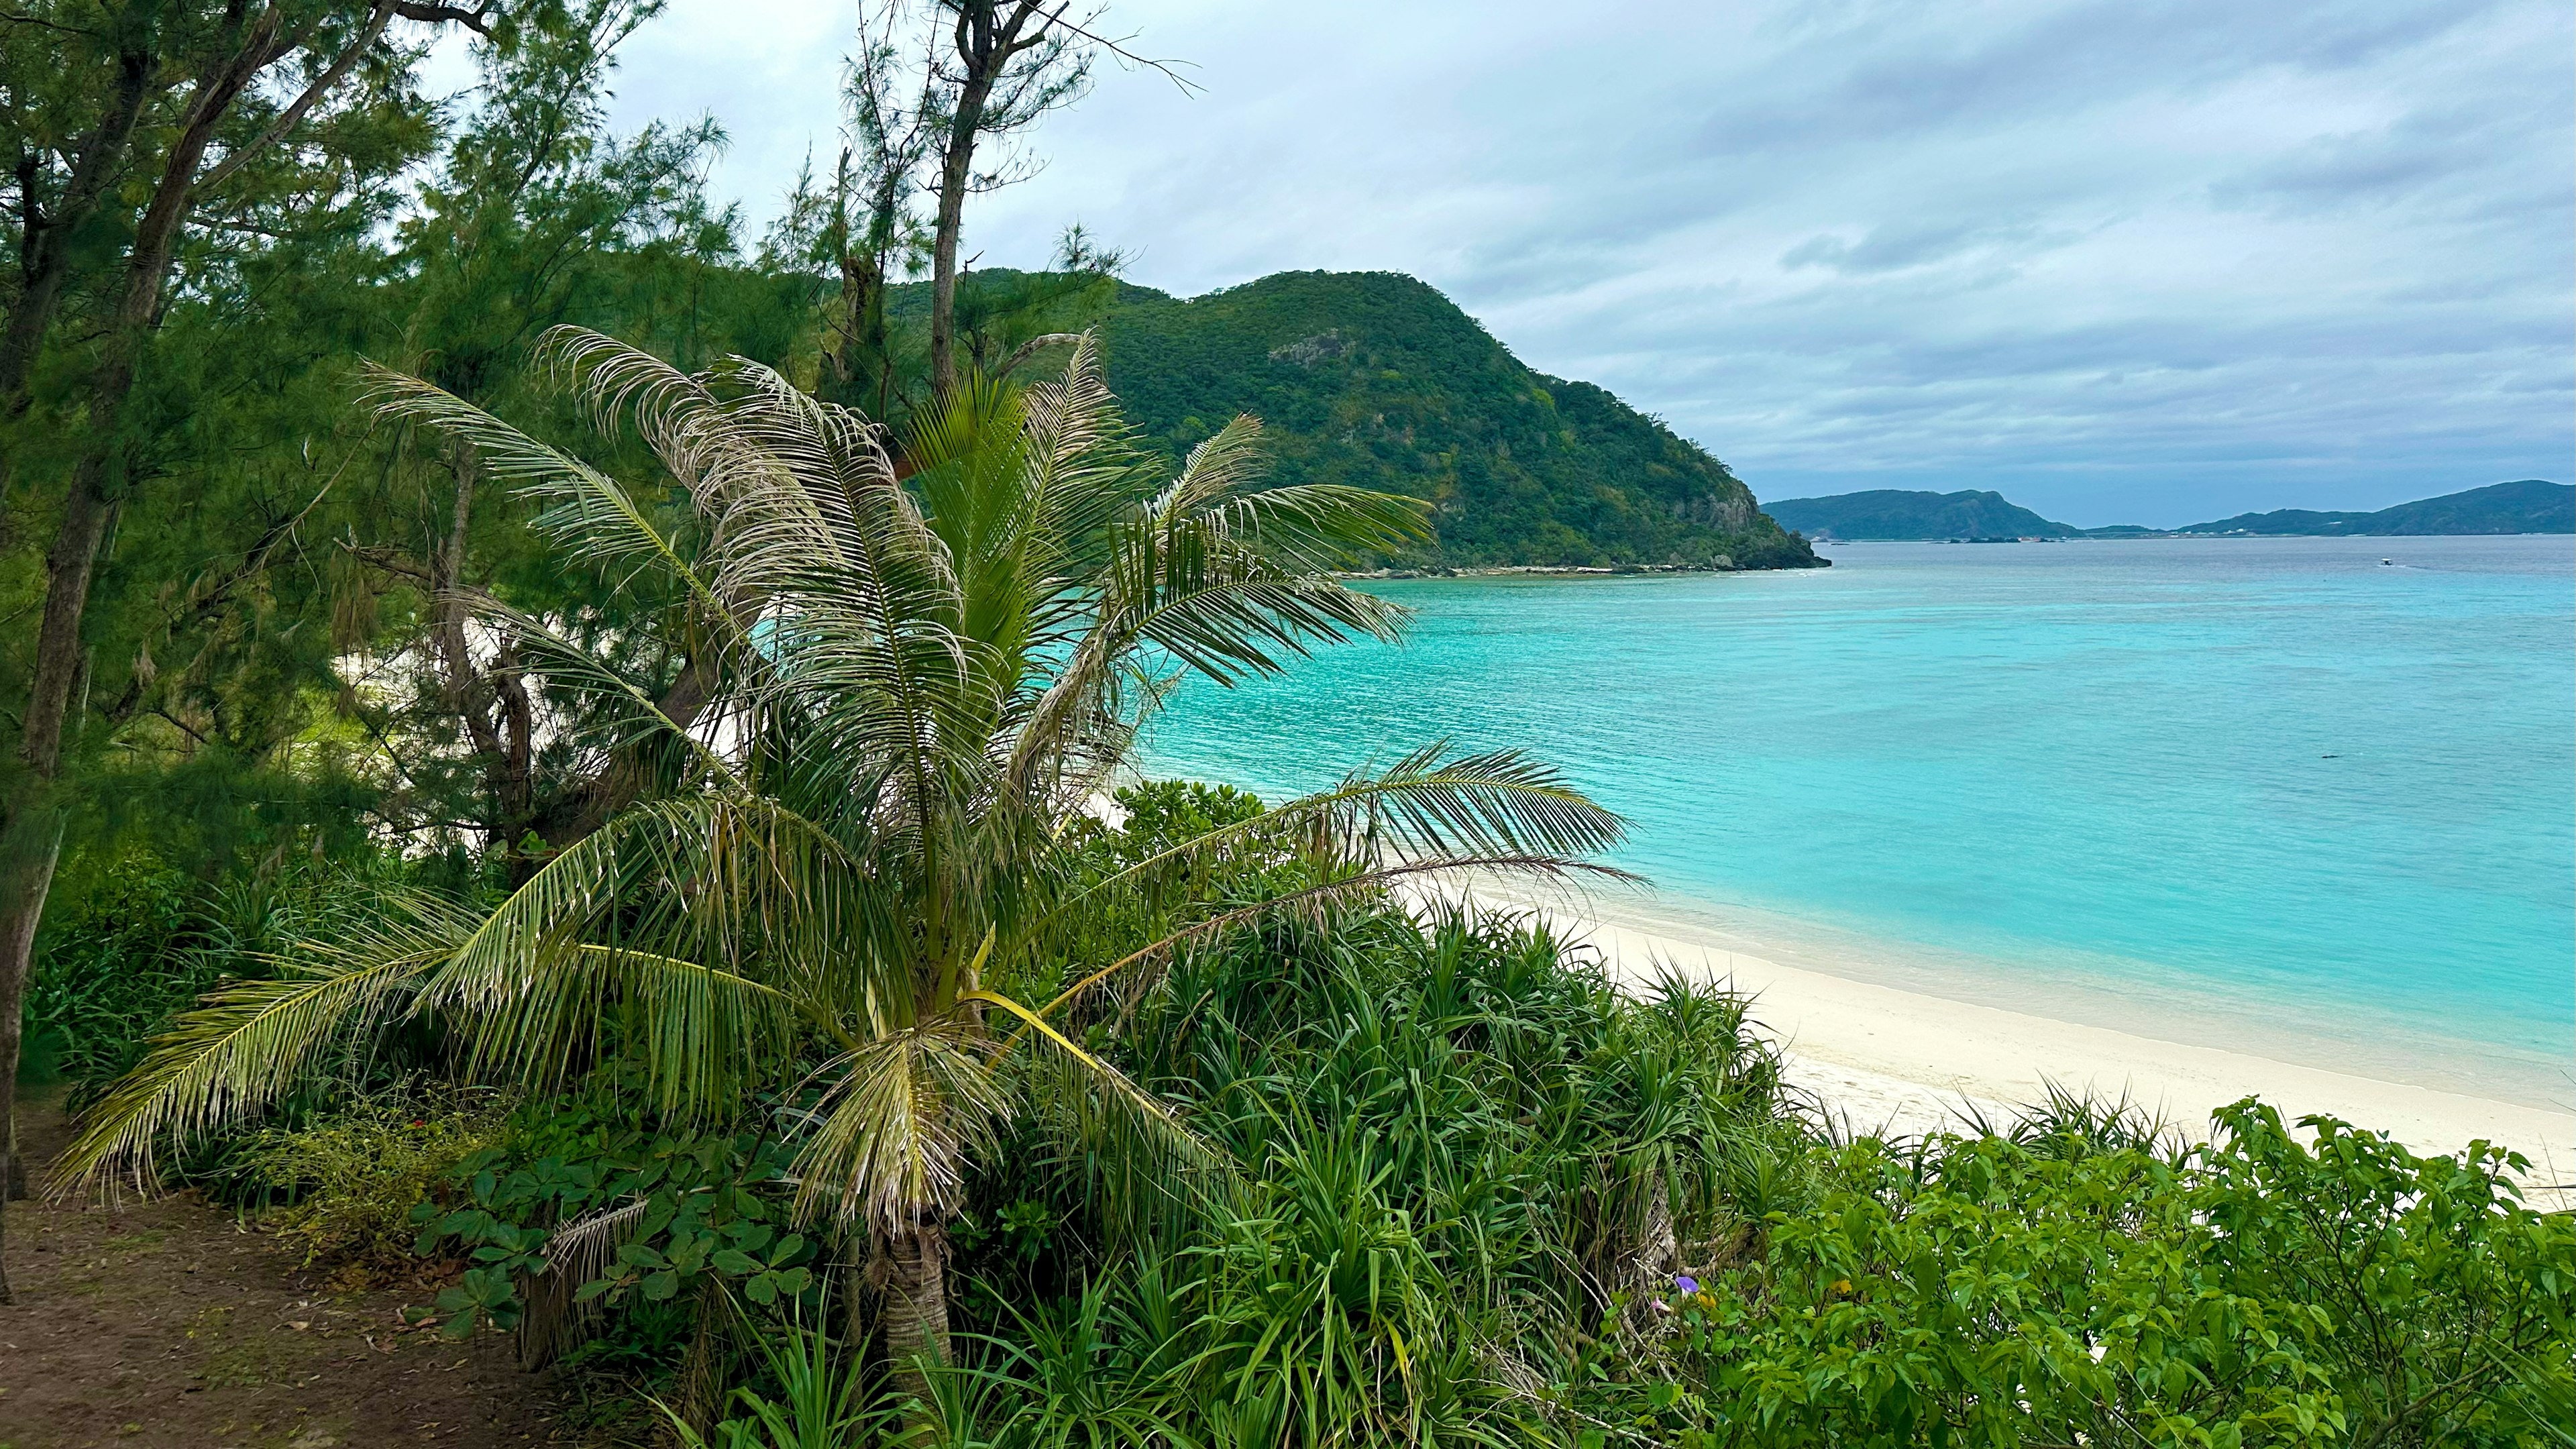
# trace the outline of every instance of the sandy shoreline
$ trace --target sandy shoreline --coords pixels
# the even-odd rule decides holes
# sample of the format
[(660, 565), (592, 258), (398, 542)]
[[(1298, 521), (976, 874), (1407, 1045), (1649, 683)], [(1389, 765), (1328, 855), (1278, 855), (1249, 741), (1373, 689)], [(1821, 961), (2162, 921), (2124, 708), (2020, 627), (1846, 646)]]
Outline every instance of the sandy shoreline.
[(1581, 914), (1480, 884), (1473, 893), (1481, 901), (1540, 910), (1567, 936), (1590, 943), (1620, 978), (1643, 982), (1665, 966), (1730, 984), (1757, 999), (1753, 1015), (1787, 1049), (1793, 1081), (1856, 1131), (1911, 1133), (1959, 1125), (1961, 1107), (1972, 1104), (1997, 1121), (2009, 1121), (2016, 1106), (2044, 1099), (2048, 1083), (2132, 1100), (2195, 1134), (2206, 1133), (2210, 1111), (2251, 1094), (2293, 1118), (2313, 1111), (2386, 1132), (2418, 1152), (2456, 1152), (2479, 1138), (2525, 1153), (2534, 1163), (2530, 1187), (2576, 1185), (2576, 1114), (2303, 1066), (2234, 1050), (2169, 1041), (1876, 984), (1748, 954), (1678, 923), (1624, 924), (1597, 898)]

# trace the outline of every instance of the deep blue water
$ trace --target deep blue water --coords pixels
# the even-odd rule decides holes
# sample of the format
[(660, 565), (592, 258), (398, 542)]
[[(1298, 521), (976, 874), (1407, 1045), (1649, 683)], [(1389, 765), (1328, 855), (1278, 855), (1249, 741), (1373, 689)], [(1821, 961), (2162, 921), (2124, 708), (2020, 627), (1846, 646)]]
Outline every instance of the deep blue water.
[(1619, 863), (1653, 878), (1651, 906), (1797, 959), (1969, 999), (2535, 1102), (2576, 1099), (2576, 539), (2222, 540), (1841, 547), (1832, 570), (1719, 576), (1410, 581), (1372, 585), (1419, 611), (1407, 645), (1333, 649), (1278, 679), (1229, 691), (1192, 681), (1149, 737), (1151, 767), (1281, 791), (1318, 787), (1353, 766), (1431, 738), (1529, 747), (1633, 823)]

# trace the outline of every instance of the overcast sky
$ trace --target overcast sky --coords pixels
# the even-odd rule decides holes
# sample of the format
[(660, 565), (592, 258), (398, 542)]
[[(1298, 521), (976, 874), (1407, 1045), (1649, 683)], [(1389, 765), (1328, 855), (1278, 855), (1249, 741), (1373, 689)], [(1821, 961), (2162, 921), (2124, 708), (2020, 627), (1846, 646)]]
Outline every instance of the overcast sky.
[[(2256, 507), (2372, 507), (2523, 476), (2569, 480), (2576, 433), (2576, 12), (2562, 0), (2238, 0), (1565, 4), (1563, 0), (1199, 2), (1115, 0), (1109, 22), (1145, 52), (1188, 60), (1200, 94), (1117, 68), (1034, 138), (1042, 175), (970, 206), (966, 248), (994, 264), (1039, 265), (1068, 221), (1136, 254), (1131, 279), (1188, 296), (1287, 269), (1400, 269), (1439, 286), (1533, 367), (1603, 384), (1728, 460), (1764, 499), (1873, 488), (1992, 489), (2076, 525), (2188, 522)], [(624, 53), (619, 122), (713, 112), (734, 137), (716, 185), (765, 217), (807, 150), (833, 147), (835, 78), (853, 14), (847, 0), (675, 0)]]

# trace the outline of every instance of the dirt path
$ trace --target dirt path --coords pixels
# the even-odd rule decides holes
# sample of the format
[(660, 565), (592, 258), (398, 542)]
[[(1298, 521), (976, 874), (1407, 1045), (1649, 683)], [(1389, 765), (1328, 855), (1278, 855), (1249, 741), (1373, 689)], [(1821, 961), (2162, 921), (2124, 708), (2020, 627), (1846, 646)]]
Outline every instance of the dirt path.
[[(425, 1303), (435, 1290), (334, 1295), (325, 1291), (268, 1237), (188, 1195), (111, 1209), (47, 1204), (39, 1199), (10, 1204), (7, 1242), (16, 1303), (0, 1309), (0, 1449), (87, 1449), (91, 1446), (167, 1446), (171, 1449), (395, 1449), (400, 1446), (521, 1446), (551, 1442), (553, 1404), (541, 1381), (517, 1369), (510, 1339), (490, 1334), (461, 1345), (401, 1323), (404, 1303)], [(22, 1105), (22, 1132), (34, 1162), (48, 1162), (65, 1139), (64, 1122), (47, 1104)]]

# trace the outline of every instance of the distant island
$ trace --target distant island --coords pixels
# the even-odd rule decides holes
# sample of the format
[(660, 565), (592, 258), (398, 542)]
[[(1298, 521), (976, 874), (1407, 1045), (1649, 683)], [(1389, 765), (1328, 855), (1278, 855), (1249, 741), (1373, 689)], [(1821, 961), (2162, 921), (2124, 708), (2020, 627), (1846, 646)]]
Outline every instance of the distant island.
[(2505, 482), (2370, 512), (2287, 510), (2247, 514), (2168, 530), (2125, 524), (2085, 530), (2046, 519), (1989, 491), (1935, 492), (1890, 490), (1774, 501), (1764, 511), (1783, 526), (1813, 539), (1910, 541), (2218, 536), (2403, 536), (2576, 533), (2576, 486), (2529, 479)]
[(1964, 491), (1945, 494), (1902, 490), (1871, 490), (1852, 494), (1773, 501), (1763, 509), (1783, 526), (1815, 539), (1856, 540), (1934, 540), (2080, 536), (2082, 530), (2049, 520), (1990, 491)]

